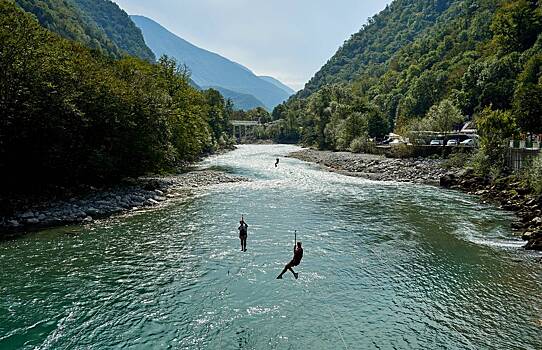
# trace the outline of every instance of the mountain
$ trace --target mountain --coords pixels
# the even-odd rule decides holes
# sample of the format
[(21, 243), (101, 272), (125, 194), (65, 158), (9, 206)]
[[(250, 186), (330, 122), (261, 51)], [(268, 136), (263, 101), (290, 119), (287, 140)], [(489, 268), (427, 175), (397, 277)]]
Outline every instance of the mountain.
[(381, 65), (385, 64), (399, 49), (413, 42), (418, 35), (428, 28), (434, 25), (440, 17), (456, 0), (395, 0), (377, 15), (369, 19), (368, 23), (364, 25), (360, 31), (352, 35), (306, 85), (304, 89), (298, 93), (300, 97), (306, 97), (325, 85), (342, 82), (349, 82), (354, 80), (366, 71), (371, 71), (375, 74), (381, 72)]
[(127, 54), (151, 61), (155, 60), (154, 53), (146, 46), (141, 32), (130, 19), (128, 15), (115, 4), (109, 0), (15, 0), (16, 4), (25, 11), (34, 15), (42, 26), (68, 39), (79, 42), (87, 47), (116, 58)]
[(222, 87), (216, 86), (208, 86), (202, 88), (206, 89), (211, 88), (216, 90), (220, 92), (225, 99), (231, 99), (234, 105), (235, 109), (245, 110), (249, 110), (254, 109), (258, 107), (266, 107), (262, 102), (252, 95), (248, 94), (239, 93)]
[[(369, 138), (381, 138), (388, 132), (394, 130), (403, 134), (420, 131), (439, 131), (451, 129), (435, 122), (450, 120), (450, 115), (462, 120), (481, 119), (488, 116), (506, 119), (494, 123), (505, 125), (510, 120), (517, 124), (509, 129), (520, 128), (525, 133), (542, 131), (542, 79), (542, 3), (532, 0), (395, 0), (391, 5), (374, 17), (357, 33), (352, 36), (306, 85), (304, 89), (274, 110), (273, 117), (282, 119), (289, 135), (297, 135), (303, 143), (323, 148), (363, 150)], [(490, 114), (496, 110), (503, 115)]]
[(135, 25), (126, 12), (121, 9), (117, 4), (109, 0), (72, 0), (75, 4), (101, 28), (110, 40), (114, 43), (123, 51), (132, 56), (138, 57), (146, 60), (152, 62), (156, 59), (151, 49), (146, 45), (142, 34), (139, 28)]
[(131, 16), (132, 19), (142, 31), (146, 42), (157, 56), (167, 55), (176, 58), (179, 62), (187, 65), (191, 71), (193, 81), (200, 86), (218, 86), (233, 91), (251, 95), (263, 102), (268, 109), (272, 109), (290, 96), (287, 92), (273, 84), (258, 77), (247, 68), (212, 52), (200, 48), (177, 36), (149, 18), (141, 16)]
[(79, 42), (87, 47), (112, 56), (117, 57), (121, 57), (121, 51), (117, 46), (95, 22), (85, 14), (70, 0), (16, 0), (15, 3), (25, 11), (34, 15), (42, 26), (58, 34), (67, 39)]
[(294, 90), (277, 79), (270, 76), (260, 76), (258, 77), (280, 88), (290, 95), (292, 95), (296, 92)]

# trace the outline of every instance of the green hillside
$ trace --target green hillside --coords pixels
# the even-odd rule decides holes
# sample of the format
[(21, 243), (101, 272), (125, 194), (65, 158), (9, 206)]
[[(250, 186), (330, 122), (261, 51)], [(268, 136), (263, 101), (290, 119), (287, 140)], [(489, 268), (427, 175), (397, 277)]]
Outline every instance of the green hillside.
[(155, 61), (155, 56), (146, 45), (141, 32), (130, 19), (128, 15), (115, 4), (109, 0), (14, 0), (18, 5), (27, 12), (31, 13), (36, 16), (41, 25), (65, 38), (79, 42), (90, 48), (117, 58), (127, 54), (150, 61)]
[(133, 56), (141, 58), (150, 61), (155, 61), (155, 55), (145, 43), (143, 36), (139, 28), (133, 23), (128, 14), (124, 11), (116, 4), (109, 0), (73, 0), (84, 13), (95, 21), (106, 34), (108, 38), (114, 42), (121, 50)]
[(380, 13), (370, 19), (358, 33), (352, 35), (329, 61), (315, 75), (298, 94), (301, 97), (306, 97), (321, 87), (333, 83), (353, 81), (366, 71), (377, 75), (382, 69), (381, 65), (386, 63), (399, 49), (410, 43), (422, 32), (438, 21), (454, 1), (450, 0), (396, 0)]
[(87, 47), (115, 57), (121, 57), (121, 51), (117, 46), (106, 34), (100, 26), (82, 11), (78, 7), (72, 0), (15, 0), (15, 3), (21, 7), (25, 11), (34, 15), (42, 26), (58, 34), (67, 39), (73, 40), (81, 43)]
[(481, 1), (467, 0), (437, 1), (396, 0), (385, 10), (374, 18), (358, 33), (352, 37), (307, 85), (303, 91), (275, 110), (274, 115), (285, 120), (285, 125), (291, 126), (289, 133), (298, 135), (304, 143), (330, 149), (364, 149), (370, 138), (383, 136), (386, 132), (417, 129), (440, 131), (439, 118), (448, 118), (458, 122), (487, 115), (487, 108), (511, 112), (521, 132), (537, 132), (541, 125), (541, 92), (540, 68), (542, 40), (540, 36), (542, 19), (540, 5), (535, 1), (520, 0), (512, 1), (487, 0)]

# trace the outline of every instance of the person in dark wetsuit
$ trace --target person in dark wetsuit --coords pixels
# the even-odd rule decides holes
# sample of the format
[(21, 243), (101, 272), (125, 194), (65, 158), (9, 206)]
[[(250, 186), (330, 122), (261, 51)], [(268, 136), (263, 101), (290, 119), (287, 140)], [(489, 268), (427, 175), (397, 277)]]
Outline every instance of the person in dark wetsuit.
[(299, 265), (303, 256), (303, 250), (301, 242), (297, 242), (297, 246), (294, 245), (294, 255), (292, 260), (287, 264), (285, 266), (283, 270), (277, 278), (278, 279), (282, 279), (283, 274), (290, 270), (293, 274), (296, 279), (298, 279), (298, 273), (294, 272), (295, 271), (291, 268)]
[(244, 220), (243, 216), (241, 219), (239, 229), (238, 227), (239, 232), (239, 236), (241, 243), (241, 251), (247, 252), (246, 245), (247, 238), (248, 232), (248, 225)]
[(276, 159), (275, 167), (278, 167), (279, 163), (279, 158)]

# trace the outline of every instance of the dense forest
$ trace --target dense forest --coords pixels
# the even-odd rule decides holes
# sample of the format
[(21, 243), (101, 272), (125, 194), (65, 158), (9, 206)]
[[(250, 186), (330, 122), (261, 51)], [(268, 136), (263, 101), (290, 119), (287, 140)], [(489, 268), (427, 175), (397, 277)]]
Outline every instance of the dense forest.
[(93, 19), (113, 42), (122, 50), (132, 56), (138, 57), (152, 62), (155, 61), (155, 56), (151, 49), (146, 45), (141, 31), (130, 18), (126, 12), (119, 8), (119, 6), (110, 0), (103, 0), (99, 1), (93, 0), (73, 0), (83, 12)]
[(152, 51), (146, 45), (141, 32), (131, 20), (129, 16), (114, 3), (109, 0), (15, 0), (15, 3), (27, 12), (35, 15), (41, 25), (65, 38), (79, 42), (85, 46), (116, 58), (119, 58), (126, 54), (150, 61), (155, 61), (155, 57)]
[(474, 120), (481, 136), (482, 153), (479, 158), (485, 163), (485, 172), (501, 163), (502, 157), (492, 150), (501, 148), (504, 141), (515, 134), (542, 133), (542, 8), (537, 0), (444, 0), (436, 1), (396, 0), (381, 13), (372, 18), (360, 32), (354, 35), (297, 95), (275, 109), (273, 117), (281, 120), (285, 136), (295, 137), (305, 144), (325, 149), (347, 149), (360, 152), (369, 147), (373, 139), (382, 137), (391, 130), (407, 135), (419, 130), (448, 131), (453, 125), (469, 120)]
[(35, 193), (48, 184), (71, 185), (81, 183), (103, 183), (124, 177), (171, 169), (180, 163), (197, 159), (204, 152), (208, 152), (229, 143), (231, 104), (226, 103), (219, 92), (211, 89), (203, 92), (191, 87), (188, 73), (173, 60), (163, 56), (156, 65), (138, 58), (127, 56), (118, 59), (63, 38), (42, 27), (33, 16), (24, 12), (12, 3), (3, 1), (0, 5), (0, 78), (0, 170), (5, 176), (0, 188), (1, 192), (26, 190)]

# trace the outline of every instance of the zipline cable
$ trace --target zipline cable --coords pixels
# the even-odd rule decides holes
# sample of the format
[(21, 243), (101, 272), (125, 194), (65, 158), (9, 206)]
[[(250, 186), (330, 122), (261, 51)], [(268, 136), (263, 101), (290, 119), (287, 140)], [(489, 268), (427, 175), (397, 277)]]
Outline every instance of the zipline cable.
[(348, 350), (348, 347), (341, 332), (337, 322), (331, 309), (329, 306), (327, 304), (328, 310), (334, 322), (335, 326), (336, 329), (343, 344), (345, 349)]

